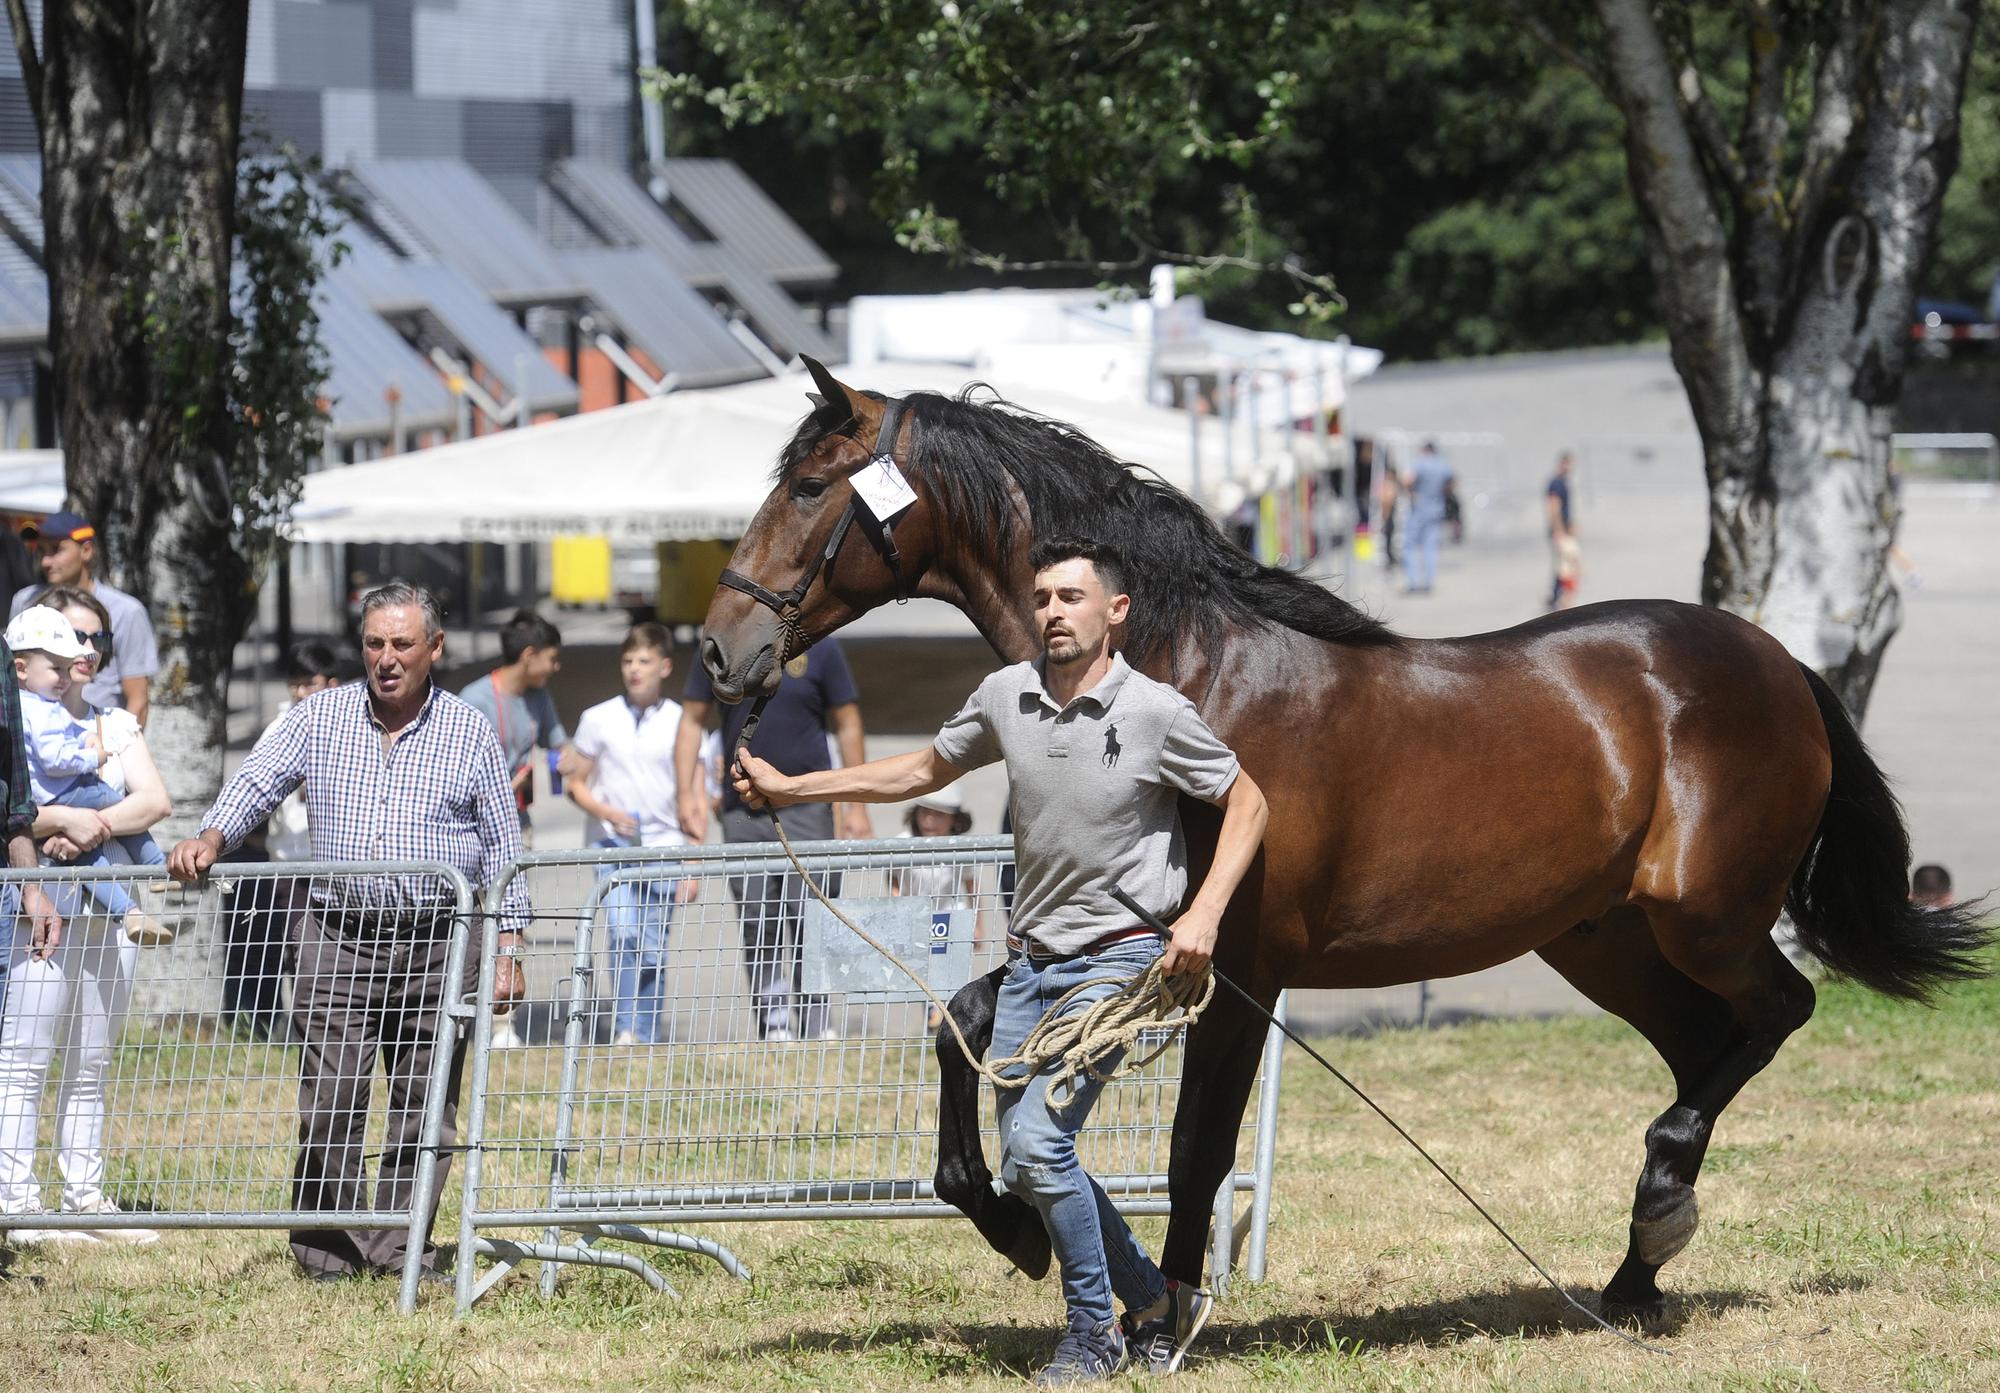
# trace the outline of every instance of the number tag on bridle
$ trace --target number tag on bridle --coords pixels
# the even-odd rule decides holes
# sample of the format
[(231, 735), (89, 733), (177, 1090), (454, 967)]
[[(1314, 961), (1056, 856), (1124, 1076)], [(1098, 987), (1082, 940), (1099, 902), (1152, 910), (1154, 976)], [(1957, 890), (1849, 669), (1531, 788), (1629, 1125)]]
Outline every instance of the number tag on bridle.
[(876, 455), (852, 477), (851, 483), (857, 497), (878, 522), (888, 522), (916, 501), (917, 496), (892, 458), (887, 455)]

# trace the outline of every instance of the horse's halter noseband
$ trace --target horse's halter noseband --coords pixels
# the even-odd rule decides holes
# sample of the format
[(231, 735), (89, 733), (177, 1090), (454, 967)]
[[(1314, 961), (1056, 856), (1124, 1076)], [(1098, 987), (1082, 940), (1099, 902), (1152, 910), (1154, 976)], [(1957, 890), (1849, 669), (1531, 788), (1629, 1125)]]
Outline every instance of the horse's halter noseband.
[[(745, 594), (776, 613), (782, 638), (778, 661), (784, 663), (807, 647), (800, 619), (801, 604), (821, 570), (835, 558), (858, 514), (860, 497), (852, 494), (821, 552), (808, 565), (798, 581), (787, 591), (777, 593), (733, 569), (723, 569), (718, 584)], [(895, 582), (898, 603), (905, 603), (911, 596), (889, 520), (875, 518), (871, 511), (862, 527), (872, 537)], [(871, 461), (893, 456), (894, 444), (906, 403), (898, 397), (886, 401)]]

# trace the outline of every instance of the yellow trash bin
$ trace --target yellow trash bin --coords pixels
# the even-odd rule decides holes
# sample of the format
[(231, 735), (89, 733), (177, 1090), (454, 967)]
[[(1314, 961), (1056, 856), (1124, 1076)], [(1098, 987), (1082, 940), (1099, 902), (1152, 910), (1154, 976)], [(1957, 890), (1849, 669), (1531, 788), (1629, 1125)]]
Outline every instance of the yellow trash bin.
[(551, 543), (551, 598), (555, 604), (570, 606), (606, 606), (613, 598), (612, 545), (602, 536), (557, 536)]

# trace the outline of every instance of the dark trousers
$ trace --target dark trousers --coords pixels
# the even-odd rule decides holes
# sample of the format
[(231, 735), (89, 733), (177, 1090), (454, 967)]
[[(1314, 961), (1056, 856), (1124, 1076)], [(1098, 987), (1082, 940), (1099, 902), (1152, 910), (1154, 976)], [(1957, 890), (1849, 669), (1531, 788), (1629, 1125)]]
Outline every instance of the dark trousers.
[[(795, 873), (730, 876), (729, 884), (741, 925), (745, 962), (758, 1038), (765, 1038), (774, 1029), (795, 1030), (801, 1038), (816, 1038), (826, 1026), (826, 998), (799, 993), (802, 973), (802, 920), (807, 889)], [(721, 813), (722, 836), (728, 843), (769, 843), (772, 853), (782, 856), (771, 815), (738, 809)], [(832, 807), (827, 804), (801, 804), (781, 810), (787, 837), (795, 844), (832, 837)], [(841, 879), (838, 873), (825, 876), (823, 887), (830, 898), (839, 896)]]
[(293, 922), (304, 903), (303, 885), (289, 878), (247, 878), (237, 881), (225, 902), (225, 919), (227, 940), (222, 1004), (224, 1017), (261, 1039), (282, 1039), (284, 1035), (281, 993), (285, 954)]
[[(293, 1020), (301, 1040), (299, 1151), (294, 1173), (294, 1204), (300, 1210), (409, 1209), (416, 1181), (423, 1115), (431, 1084), (441, 1007), (448, 996), (445, 975), (450, 932), (448, 923), (355, 932), (307, 912), (299, 922)], [(300, 1269), (311, 1275), (400, 1270), (407, 1251), (408, 1230), (400, 1227), (381, 1230), (299, 1230), (289, 1236)], [(375, 1068), (379, 1057), (390, 1093), (387, 1122), (372, 1204), (369, 1200), (364, 1141)], [(453, 1142), (465, 1047), (462, 1034), (452, 1055), (439, 1145)], [(448, 1168), (448, 1149), (439, 1158), (434, 1191), (424, 1225), (426, 1255), (432, 1251), (428, 1237)], [(478, 969), (470, 953), (460, 990), (472, 991)]]

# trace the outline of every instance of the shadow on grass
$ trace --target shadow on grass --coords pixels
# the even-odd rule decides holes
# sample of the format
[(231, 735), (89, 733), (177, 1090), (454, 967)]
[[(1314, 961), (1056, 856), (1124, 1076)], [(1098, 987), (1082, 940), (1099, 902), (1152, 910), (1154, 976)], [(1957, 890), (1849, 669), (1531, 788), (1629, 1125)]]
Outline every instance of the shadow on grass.
[[(1368, 1314), (1293, 1313), (1234, 1323), (1220, 1314), (1195, 1344), (1204, 1359), (1249, 1358), (1282, 1350), (1306, 1356), (1368, 1348), (1443, 1347), (1477, 1337), (1537, 1339), (1598, 1331), (1599, 1327), (1544, 1286), (1514, 1284), (1442, 1300), (1380, 1308)], [(805, 1354), (855, 1354), (952, 1338), (961, 1343), (968, 1369), (1024, 1376), (1044, 1363), (1060, 1332), (1053, 1320), (1046, 1328), (897, 1321), (845, 1330), (806, 1330), (728, 1350), (714, 1349), (711, 1357)], [(1678, 1335), (1694, 1315), (1768, 1304), (1763, 1294), (1734, 1289), (1713, 1289), (1669, 1295), (1662, 1310), (1643, 1321), (1612, 1322), (1620, 1329), (1652, 1340)], [(1581, 1298), (1594, 1311), (1595, 1298)]]
[(1045, 1364), (1062, 1332), (1053, 1319), (1046, 1328), (1008, 1324), (969, 1324), (948, 1322), (896, 1321), (862, 1326), (849, 1330), (800, 1330), (783, 1337), (757, 1341), (732, 1349), (717, 1348), (710, 1353), (716, 1358), (746, 1355), (781, 1357), (788, 1354), (862, 1354), (903, 1345), (928, 1346), (942, 1339), (954, 1340), (963, 1348), (947, 1361), (960, 1367), (960, 1373), (986, 1372), (1025, 1377)]
[[(1354, 1346), (1384, 1348), (1450, 1345), (1475, 1337), (1540, 1339), (1569, 1334), (1602, 1332), (1598, 1325), (1545, 1286), (1519, 1283), (1432, 1301), (1379, 1307), (1365, 1315), (1337, 1312), (1280, 1314), (1252, 1322), (1232, 1322), (1220, 1313), (1201, 1341), (1210, 1353), (1246, 1354), (1273, 1348), (1304, 1352)], [(1762, 1294), (1734, 1288), (1668, 1294), (1664, 1306), (1642, 1318), (1611, 1319), (1618, 1330), (1648, 1338), (1669, 1338), (1679, 1333), (1694, 1315), (1769, 1304)], [(1595, 1295), (1577, 1297), (1592, 1313), (1598, 1309)]]

